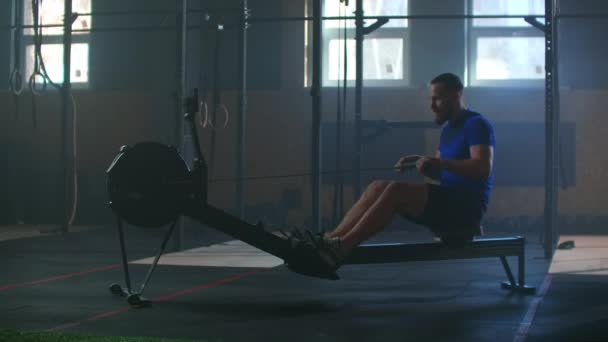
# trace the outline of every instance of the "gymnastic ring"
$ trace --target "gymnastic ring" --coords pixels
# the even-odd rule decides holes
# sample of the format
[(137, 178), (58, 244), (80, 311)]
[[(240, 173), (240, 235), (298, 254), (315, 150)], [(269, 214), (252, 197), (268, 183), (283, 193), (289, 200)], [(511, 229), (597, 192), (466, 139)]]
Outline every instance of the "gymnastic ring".
[[(33, 72), (29, 78), (29, 88), (33, 95), (40, 96), (44, 94), (46, 92), (48, 80), (47, 79), (41, 72), (37, 71), (38, 72)], [(36, 76), (41, 76), (42, 80), (43, 80), (42, 85), (42, 89), (40, 90), (36, 89)]]
[(15, 68), (11, 72), (9, 80), (9, 84), (11, 92), (15, 95), (19, 95), (23, 92), (24, 88), (22, 77), (22, 75), (19, 69)]
[(227, 108), (224, 104), (220, 104), (221, 108), (223, 108), (223, 110), (225, 114), (225, 118), (224, 122), (223, 129), (226, 129), (228, 126), (230, 119), (230, 114)]
[(199, 123), (201, 127), (205, 128), (207, 124), (208, 116), (208, 107), (206, 101), (202, 100), (201, 100), (199, 104), (198, 112), (199, 116)]

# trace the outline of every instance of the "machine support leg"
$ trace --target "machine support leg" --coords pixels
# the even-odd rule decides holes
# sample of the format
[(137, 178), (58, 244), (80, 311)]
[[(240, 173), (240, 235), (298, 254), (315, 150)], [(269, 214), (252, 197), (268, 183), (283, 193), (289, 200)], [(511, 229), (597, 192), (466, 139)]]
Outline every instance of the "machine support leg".
[(132, 291), (130, 275), (127, 258), (125, 243), (122, 221), (119, 217), (117, 217), (118, 223), (119, 238), (120, 242), (121, 250), (122, 261), (125, 281), (127, 288), (127, 293), (131, 293)]
[(516, 287), (517, 285), (507, 260), (505, 256), (501, 256), (500, 259), (504, 269), (506, 273), (511, 286)]
[(516, 292), (530, 295), (536, 293), (536, 287), (532, 286), (526, 285), (525, 280), (525, 241), (522, 241), (521, 247), (517, 256), (518, 260), (518, 283), (516, 283), (508, 263), (505, 256), (501, 256), (500, 258), (506, 273), (509, 280), (502, 283), (502, 288)]
[(518, 257), (518, 283), (520, 287), (524, 286), (526, 285), (525, 280), (525, 249), (522, 245), (521, 251)]
[(165, 237), (157, 254), (154, 259), (153, 263), (148, 271), (146, 276), (140, 288), (139, 295), (143, 294), (144, 290), (152, 275), (156, 267), (161, 256), (164, 252), (167, 244), (175, 228), (178, 221), (172, 222), (172, 224)]
[(171, 225), (170, 228), (166, 234), (159, 250), (154, 259), (138, 292), (133, 292), (131, 282), (125, 243), (124, 232), (122, 224), (122, 220), (118, 216), (118, 227), (121, 252), (123, 269), (125, 278), (126, 288), (124, 288), (118, 284), (110, 284), (110, 292), (115, 295), (127, 298), (128, 303), (133, 306), (146, 306), (151, 302), (142, 296), (142, 294), (158, 264), (158, 262), (165, 250), (169, 240), (176, 228), (178, 220), (174, 221)]

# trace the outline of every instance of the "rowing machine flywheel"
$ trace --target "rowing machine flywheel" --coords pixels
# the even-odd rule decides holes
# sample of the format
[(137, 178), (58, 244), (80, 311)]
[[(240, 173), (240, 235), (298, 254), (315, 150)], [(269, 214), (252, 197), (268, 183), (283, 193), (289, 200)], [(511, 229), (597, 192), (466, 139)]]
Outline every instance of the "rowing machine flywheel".
[(192, 185), (192, 179), (187, 165), (175, 148), (154, 142), (145, 142), (130, 146), (124, 146), (107, 170), (108, 191), (111, 208), (118, 216), (130, 224), (147, 228), (157, 228), (175, 221), (181, 213), (188, 198), (189, 191), (188, 187)]

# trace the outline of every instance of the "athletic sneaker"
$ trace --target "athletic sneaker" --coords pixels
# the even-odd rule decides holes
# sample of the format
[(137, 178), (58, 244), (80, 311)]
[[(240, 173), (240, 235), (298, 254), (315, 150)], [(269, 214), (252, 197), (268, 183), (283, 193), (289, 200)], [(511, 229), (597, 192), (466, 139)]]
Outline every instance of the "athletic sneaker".
[(343, 263), (343, 257), (341, 251), (341, 238), (330, 238), (325, 236), (324, 233), (313, 233), (308, 230), (304, 230), (294, 229), (291, 233), (291, 237), (301, 241), (303, 241), (315, 247), (320, 258), (333, 270), (337, 269)]
[(318, 241), (317, 247), (321, 256), (325, 259), (334, 264), (336, 268), (340, 267), (344, 261), (344, 256), (342, 250), (342, 242), (341, 238), (337, 237), (333, 238), (328, 237), (324, 237)]

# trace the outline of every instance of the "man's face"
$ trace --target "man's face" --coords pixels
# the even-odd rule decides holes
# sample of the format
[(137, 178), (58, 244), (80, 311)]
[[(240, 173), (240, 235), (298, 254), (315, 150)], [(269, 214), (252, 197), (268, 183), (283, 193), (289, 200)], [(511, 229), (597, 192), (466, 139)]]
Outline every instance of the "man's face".
[(452, 118), (456, 110), (460, 100), (460, 93), (456, 91), (448, 91), (443, 83), (435, 83), (430, 86), (431, 105), (431, 109), (435, 116), (435, 122), (439, 125), (441, 125)]

